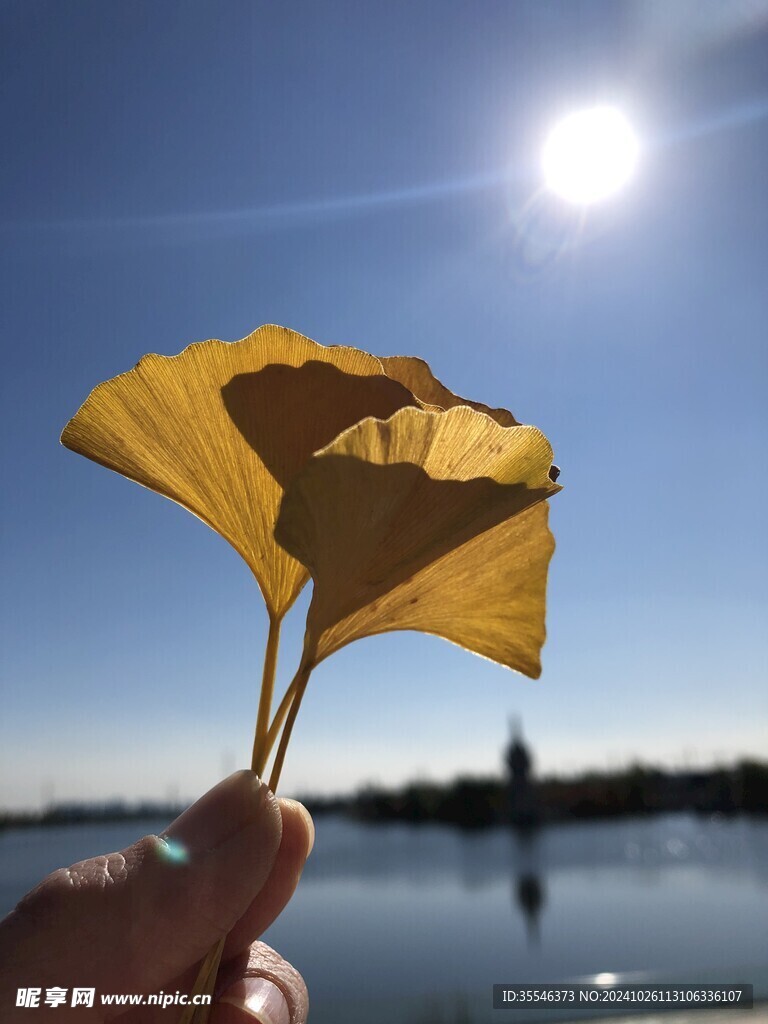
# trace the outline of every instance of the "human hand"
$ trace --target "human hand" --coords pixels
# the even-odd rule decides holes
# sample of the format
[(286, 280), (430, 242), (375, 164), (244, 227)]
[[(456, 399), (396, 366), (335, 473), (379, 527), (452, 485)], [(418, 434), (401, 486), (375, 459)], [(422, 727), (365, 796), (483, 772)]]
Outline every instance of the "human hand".
[[(254, 941), (277, 917), (293, 894), (315, 837), (310, 815), (298, 802), (276, 798), (252, 771), (240, 771), (220, 783), (189, 808), (158, 837), (149, 835), (121, 852), (92, 858), (46, 876), (0, 924), (0, 1019), (11, 1022), (31, 1019), (25, 1008), (16, 1007), (18, 988), (41, 989), (35, 1021), (52, 1016), (58, 1022), (119, 1020), (119, 1024), (176, 1024), (184, 1006), (102, 1005), (102, 995), (191, 994), (199, 963), (220, 938), (227, 935), (209, 1024), (305, 1024), (308, 1008), (306, 987), (298, 972), (265, 944)], [(68, 1006), (73, 987), (96, 989), (92, 1010)], [(46, 989), (56, 986), (68, 990), (65, 1005), (44, 1006)]]

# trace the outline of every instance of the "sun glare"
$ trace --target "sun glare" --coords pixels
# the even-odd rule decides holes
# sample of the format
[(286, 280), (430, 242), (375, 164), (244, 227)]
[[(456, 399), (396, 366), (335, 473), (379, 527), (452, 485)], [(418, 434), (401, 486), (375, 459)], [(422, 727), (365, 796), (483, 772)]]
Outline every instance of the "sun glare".
[(542, 155), (542, 166), (546, 185), (553, 192), (562, 198), (575, 204), (585, 205), (607, 198), (615, 193), (631, 178), (637, 163), (639, 152), (638, 141), (628, 121), (620, 111), (611, 107), (601, 106), (573, 113), (555, 125), (548, 137)]

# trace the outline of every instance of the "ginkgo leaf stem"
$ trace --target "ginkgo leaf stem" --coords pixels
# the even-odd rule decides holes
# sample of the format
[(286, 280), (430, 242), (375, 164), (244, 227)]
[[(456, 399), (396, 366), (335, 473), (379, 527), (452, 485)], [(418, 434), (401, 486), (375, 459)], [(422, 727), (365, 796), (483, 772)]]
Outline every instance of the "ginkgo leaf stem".
[(275, 793), (279, 781), (288, 745), (299, 708), (313, 667), (311, 661), (303, 659), (289, 690), (293, 690), (293, 697), (282, 734), (269, 781), (269, 788)]
[(269, 727), (269, 721), (275, 685), (275, 679), (282, 618), (275, 617), (270, 613), (269, 629), (265, 654), (261, 688), (252, 756), (251, 767), (258, 775), (262, 774), (271, 745), (267, 746)]
[(275, 713), (269, 728), (266, 739), (261, 751), (261, 756), (258, 768), (254, 769), (260, 776), (263, 771), (267, 760), (278, 739), (280, 731), (292, 704), (300, 679), (298, 672), (287, 689)]

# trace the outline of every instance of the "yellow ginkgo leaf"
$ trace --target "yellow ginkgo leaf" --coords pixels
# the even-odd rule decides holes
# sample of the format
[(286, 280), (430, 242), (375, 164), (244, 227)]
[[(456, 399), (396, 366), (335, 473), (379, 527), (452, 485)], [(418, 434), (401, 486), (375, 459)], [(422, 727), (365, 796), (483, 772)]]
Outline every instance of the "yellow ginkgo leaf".
[(274, 541), (274, 527), (284, 489), (311, 454), (366, 416), (387, 417), (404, 406), (419, 404), (404, 386), (383, 373), (378, 359), (354, 348), (322, 346), (286, 328), (269, 325), (234, 343), (211, 340), (190, 345), (177, 356), (146, 355), (134, 369), (97, 387), (63, 431), (62, 444), (181, 504), (218, 532), (241, 554), (257, 578), (272, 618), (281, 619), (307, 579), (306, 569)]
[(549, 478), (553, 451), (543, 434), (531, 426), (502, 427), (487, 415), (462, 405), (443, 413), (404, 408), (385, 421), (370, 418), (351, 428), (308, 461), (286, 492), (275, 532), (279, 542), (311, 571), (315, 588), (308, 618), (305, 661), (307, 668), (357, 638), (391, 630), (416, 629), (436, 634), (535, 678), (540, 672), (539, 653), (544, 640), (544, 607), (547, 567), (554, 546), (542, 502), (561, 488)]
[(381, 357), (381, 362), (387, 375), (401, 383), (425, 404), (445, 410), (463, 405), (485, 413), (504, 427), (519, 425), (514, 416), (506, 409), (489, 407), (484, 404), (459, 397), (443, 385), (433, 374), (427, 362), (420, 358), (408, 356)]

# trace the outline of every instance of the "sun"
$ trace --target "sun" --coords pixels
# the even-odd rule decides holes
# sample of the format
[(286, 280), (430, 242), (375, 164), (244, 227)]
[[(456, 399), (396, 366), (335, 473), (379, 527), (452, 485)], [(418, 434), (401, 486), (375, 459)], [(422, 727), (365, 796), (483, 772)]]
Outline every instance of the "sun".
[(607, 106), (599, 106), (573, 113), (555, 125), (547, 138), (542, 155), (542, 167), (547, 187), (560, 197), (574, 204), (585, 205), (610, 197), (629, 181), (635, 170), (639, 155), (639, 143), (630, 123), (618, 109)]

